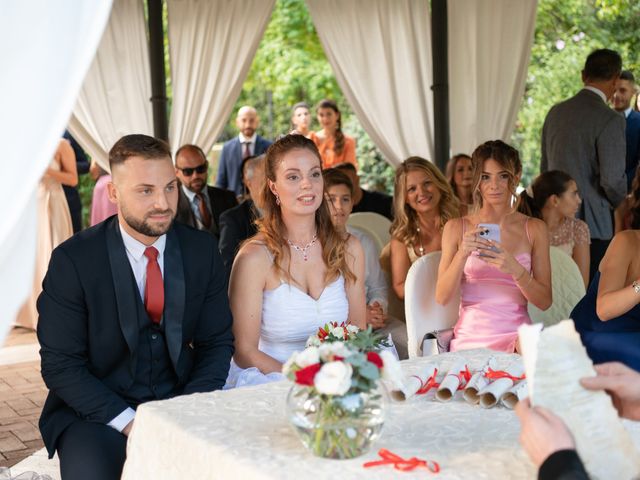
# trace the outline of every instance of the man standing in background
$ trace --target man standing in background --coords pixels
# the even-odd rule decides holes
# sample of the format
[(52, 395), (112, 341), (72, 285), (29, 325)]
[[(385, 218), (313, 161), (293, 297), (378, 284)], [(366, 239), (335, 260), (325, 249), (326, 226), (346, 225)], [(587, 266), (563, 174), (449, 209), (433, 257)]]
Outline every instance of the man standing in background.
[(588, 57), (581, 75), (585, 87), (573, 97), (552, 107), (546, 117), (542, 131), (542, 148), (541, 171), (560, 170), (570, 174), (577, 183), (582, 202), (577, 216), (586, 222), (591, 232), (590, 265), (590, 280), (594, 275), (613, 235), (613, 210), (626, 196), (625, 159), (625, 118), (607, 106), (607, 101), (613, 96), (621, 71), (622, 59), (617, 52), (606, 49), (593, 51)]
[[(82, 230), (82, 204), (77, 186), (73, 187), (69, 186), (63, 184), (63, 188), (68, 204), (71, 217), (74, 234)], [(90, 164), (87, 155), (79, 144), (71, 135), (68, 130), (65, 130), (63, 137), (70, 142), (76, 158), (77, 172), (78, 176), (86, 174), (89, 172)]]
[(612, 100), (614, 109), (625, 117), (626, 125), (625, 135), (626, 137), (626, 157), (625, 172), (627, 183), (627, 191), (631, 192), (631, 184), (636, 172), (640, 157), (640, 112), (634, 111), (631, 106), (632, 99), (637, 91), (637, 88), (633, 74), (629, 71), (623, 70), (618, 81)]
[(239, 109), (236, 119), (236, 125), (239, 131), (238, 137), (228, 141), (224, 144), (220, 158), (216, 183), (217, 187), (233, 191), (238, 196), (242, 196), (244, 192), (243, 188), (241, 167), (243, 160), (251, 156), (258, 156), (265, 153), (271, 142), (258, 135), (256, 131), (260, 123), (259, 117), (255, 108), (248, 106), (244, 106)]

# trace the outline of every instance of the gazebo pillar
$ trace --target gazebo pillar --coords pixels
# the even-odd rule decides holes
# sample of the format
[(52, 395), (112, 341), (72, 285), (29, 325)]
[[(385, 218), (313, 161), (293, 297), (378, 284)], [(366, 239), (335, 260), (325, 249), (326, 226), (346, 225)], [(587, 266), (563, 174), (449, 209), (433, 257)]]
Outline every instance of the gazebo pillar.
[(151, 89), (151, 98), (153, 118), (154, 136), (161, 139), (168, 141), (168, 124), (165, 67), (164, 54), (164, 40), (162, 14), (163, 6), (163, 0), (148, 0), (149, 57), (150, 61)]
[(433, 81), (432, 87), (434, 102), (434, 148), (435, 154), (434, 163), (444, 172), (450, 153), (449, 95), (448, 84), (448, 23), (447, 0), (431, 0), (432, 45)]

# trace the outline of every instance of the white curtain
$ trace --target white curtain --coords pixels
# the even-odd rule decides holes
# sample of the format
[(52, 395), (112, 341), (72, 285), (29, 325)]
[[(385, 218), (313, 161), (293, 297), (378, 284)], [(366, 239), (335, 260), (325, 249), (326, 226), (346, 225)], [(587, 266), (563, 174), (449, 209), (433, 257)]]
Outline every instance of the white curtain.
[(112, 146), (121, 136), (133, 133), (153, 135), (149, 59), (143, 0), (114, 0), (110, 17), (91, 67), (86, 77), (69, 123), (69, 129), (74, 137), (83, 147), (104, 169), (108, 171), (108, 152)]
[(168, 0), (168, 34), (170, 49), (173, 98), (169, 131), (170, 141), (174, 152), (184, 143), (198, 144), (206, 153), (211, 149), (218, 135), (224, 127), (239, 94), (271, 14), (275, 0)]
[(324, 49), (342, 90), (364, 128), (389, 162), (395, 166), (412, 154), (433, 159), (432, 112), (433, 108), (430, 13), (427, 0), (307, 0), (307, 4)]
[(0, 6), (0, 58), (3, 64), (0, 79), (0, 131), (2, 135), (2, 155), (0, 159), (3, 183), (0, 193), (0, 339), (5, 334), (32, 286), (36, 245), (35, 191), (39, 180), (49, 163), (62, 134), (108, 18), (112, 0), (95, 0), (84, 2), (41, 0), (3, 2)]
[(509, 142), (523, 96), (534, 34), (537, 0), (448, 0), (449, 82), (449, 97), (452, 153), (472, 153), (473, 149), (484, 141), (498, 139)]

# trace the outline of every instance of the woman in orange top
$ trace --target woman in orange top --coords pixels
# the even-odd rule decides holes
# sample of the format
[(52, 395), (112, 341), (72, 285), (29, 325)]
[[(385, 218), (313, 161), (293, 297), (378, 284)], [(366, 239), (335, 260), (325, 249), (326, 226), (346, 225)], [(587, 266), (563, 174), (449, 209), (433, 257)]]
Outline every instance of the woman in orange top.
[(317, 146), (321, 156), (323, 169), (329, 168), (341, 163), (349, 162), (357, 167), (355, 148), (356, 144), (354, 138), (344, 135), (341, 129), (341, 115), (337, 105), (334, 101), (326, 99), (320, 102), (316, 108), (317, 118), (322, 130), (311, 133), (310, 138)]

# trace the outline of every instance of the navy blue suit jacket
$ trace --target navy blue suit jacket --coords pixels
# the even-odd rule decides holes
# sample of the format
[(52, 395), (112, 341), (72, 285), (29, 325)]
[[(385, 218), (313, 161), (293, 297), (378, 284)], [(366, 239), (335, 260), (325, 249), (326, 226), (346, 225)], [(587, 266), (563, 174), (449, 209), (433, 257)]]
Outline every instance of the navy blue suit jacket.
[[(81, 232), (64, 242), (53, 251), (41, 294), (37, 303), (39, 313), (38, 336), (41, 347), (41, 370), (43, 378), (50, 391), (43, 408), (39, 425), (44, 442), (50, 455), (55, 451), (58, 439), (64, 430), (73, 422), (86, 421), (107, 424), (130, 405), (122, 397), (133, 384), (138, 358), (139, 332), (136, 297), (140, 295), (126, 253), (117, 217), (113, 216), (101, 223)], [(178, 382), (175, 390), (182, 394), (211, 391), (222, 388), (226, 380), (233, 351), (232, 321), (228, 303), (226, 277), (215, 239), (209, 234), (175, 222), (167, 234), (164, 256), (165, 306), (163, 322), (168, 352)]]
[[(235, 138), (226, 142), (223, 147), (220, 158), (218, 169), (216, 184), (217, 187), (229, 190), (234, 191), (236, 195), (243, 195), (242, 174), (241, 169), (243, 158), (242, 146), (238, 137)], [(272, 143), (257, 134), (254, 152), (255, 156), (263, 154)]]
[(626, 157), (625, 172), (627, 179), (627, 183), (628, 191), (631, 192), (631, 184), (636, 172), (640, 159), (640, 112), (633, 110), (626, 119), (626, 128), (625, 132), (626, 136)]

